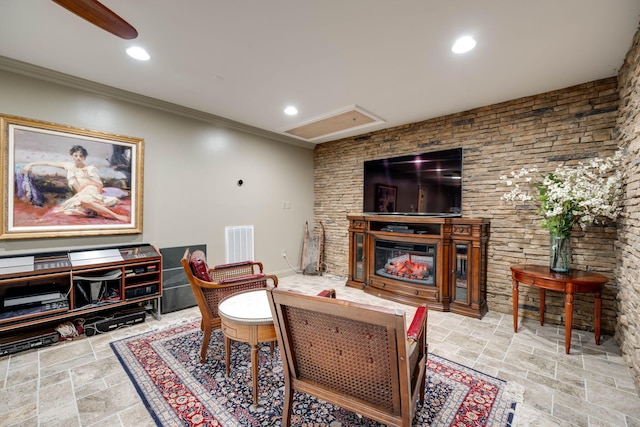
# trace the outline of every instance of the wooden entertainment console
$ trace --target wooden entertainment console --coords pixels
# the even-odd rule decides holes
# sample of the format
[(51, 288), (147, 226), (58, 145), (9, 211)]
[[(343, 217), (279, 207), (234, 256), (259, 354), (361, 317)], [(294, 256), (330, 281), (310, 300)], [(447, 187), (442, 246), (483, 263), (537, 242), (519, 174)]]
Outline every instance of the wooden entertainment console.
[(0, 332), (18, 330), (24, 330), (29, 327), (41, 327), (45, 324), (62, 320), (88, 317), (94, 313), (133, 305), (143, 302), (151, 302), (152, 314), (159, 318), (159, 300), (162, 294), (162, 256), (153, 245), (141, 244), (128, 246), (21, 255), (0, 258)]
[(361, 288), (366, 292), (383, 298), (413, 305), (426, 303), (431, 309), (453, 312), (480, 319), (487, 312), (486, 295), (486, 248), (489, 230), (489, 221), (484, 219), (451, 217), (434, 217), (403, 215), (349, 215), (349, 266), (347, 286)]

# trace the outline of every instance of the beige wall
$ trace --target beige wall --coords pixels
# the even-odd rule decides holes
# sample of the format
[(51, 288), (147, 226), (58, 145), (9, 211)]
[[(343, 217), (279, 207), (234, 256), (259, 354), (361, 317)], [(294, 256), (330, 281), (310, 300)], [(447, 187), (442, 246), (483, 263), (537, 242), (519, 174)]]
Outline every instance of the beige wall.
[[(161, 248), (206, 243), (211, 264), (224, 262), (224, 227), (230, 225), (255, 225), (256, 259), (262, 261), (269, 272), (291, 273), (280, 253), (284, 248), (294, 264), (299, 262), (305, 221), (313, 221), (313, 151), (257, 135), (93, 93), (6, 71), (0, 71), (0, 113), (19, 116), (105, 132), (144, 138), (144, 231), (142, 235), (0, 241), (0, 256), (16, 253), (145, 242), (151, 243)], [(291, 209), (282, 209), (282, 201), (290, 202)], [(237, 186), (238, 179), (245, 181), (242, 187)]]

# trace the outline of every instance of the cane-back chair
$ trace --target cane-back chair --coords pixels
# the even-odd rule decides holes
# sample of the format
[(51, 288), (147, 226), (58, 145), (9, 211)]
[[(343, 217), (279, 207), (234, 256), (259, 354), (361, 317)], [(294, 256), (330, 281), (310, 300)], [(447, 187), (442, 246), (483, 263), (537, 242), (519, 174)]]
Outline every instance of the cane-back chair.
[(201, 363), (205, 362), (207, 349), (213, 330), (220, 327), (220, 318), (218, 314), (218, 304), (224, 298), (237, 292), (252, 289), (265, 288), (269, 285), (276, 287), (279, 279), (274, 275), (264, 275), (262, 263), (250, 261), (218, 265), (212, 268), (208, 267), (204, 253), (199, 250), (190, 253), (189, 249), (186, 249), (181, 262), (190, 284), (202, 316), (201, 328), (204, 332), (203, 342), (201, 352)]
[(366, 417), (393, 426), (410, 427), (416, 410), (416, 402), (424, 403), (427, 350), (426, 335), (427, 309), (425, 305), (419, 307), (407, 331), (405, 312), (319, 296), (310, 296), (279, 289), (268, 289), (268, 294), (283, 362), (285, 387), (282, 421), (283, 426), (290, 426), (294, 391), (310, 394)]

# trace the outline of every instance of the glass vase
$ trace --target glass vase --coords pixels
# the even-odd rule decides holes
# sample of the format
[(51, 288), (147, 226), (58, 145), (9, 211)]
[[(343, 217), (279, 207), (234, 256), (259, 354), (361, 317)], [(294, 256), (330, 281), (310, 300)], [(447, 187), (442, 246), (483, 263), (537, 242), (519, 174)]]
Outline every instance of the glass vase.
[(555, 272), (564, 273), (570, 272), (571, 254), (570, 235), (562, 235), (552, 232), (550, 234), (550, 269)]

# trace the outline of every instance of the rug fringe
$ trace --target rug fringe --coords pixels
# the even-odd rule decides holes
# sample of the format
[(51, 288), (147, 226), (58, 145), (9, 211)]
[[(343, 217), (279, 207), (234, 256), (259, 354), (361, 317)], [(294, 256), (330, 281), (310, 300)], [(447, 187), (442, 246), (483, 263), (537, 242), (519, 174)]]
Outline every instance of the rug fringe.
[(525, 387), (516, 382), (508, 381), (503, 394), (505, 398), (516, 402), (516, 406), (513, 419), (511, 423), (511, 427), (526, 427), (544, 425), (540, 423), (542, 422), (549, 427), (560, 426), (560, 424), (548, 420), (542, 421), (539, 414), (535, 409), (524, 403), (524, 399)]
[(507, 399), (515, 401), (517, 403), (523, 403), (524, 399), (524, 394), (525, 390), (524, 386), (512, 381), (508, 381), (505, 387), (503, 394)]

